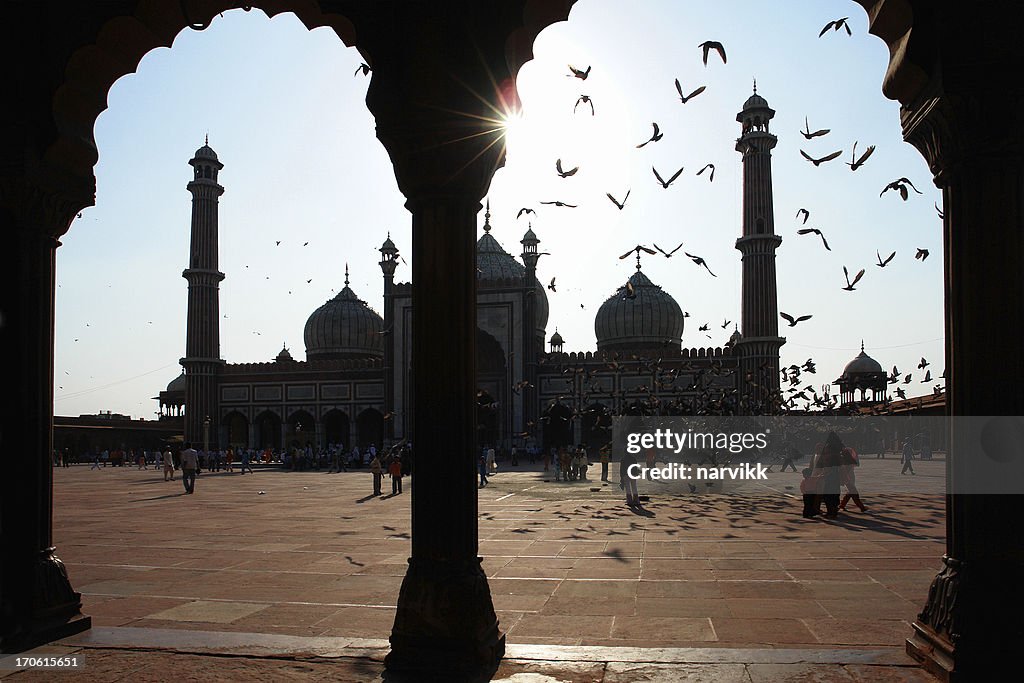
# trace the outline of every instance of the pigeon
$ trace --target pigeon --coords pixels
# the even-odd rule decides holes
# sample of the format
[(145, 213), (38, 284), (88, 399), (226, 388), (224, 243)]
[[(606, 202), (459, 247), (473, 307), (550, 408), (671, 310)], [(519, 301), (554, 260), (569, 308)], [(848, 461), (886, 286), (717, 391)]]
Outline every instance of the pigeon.
[(896, 254), (896, 251), (894, 251), (883, 261), (878, 251), (876, 249), (876, 254), (878, 261), (877, 265), (883, 268), (893, 259)]
[(915, 193), (921, 194), (909, 179), (902, 177), (889, 183), (880, 193), (880, 197), (890, 190), (890, 189), (898, 191), (903, 201), (906, 201), (909, 195), (908, 194), (907, 186), (913, 189)]
[(819, 129), (811, 133), (807, 117), (805, 115), (805, 131), (799, 131), (807, 140), (811, 140), (815, 137), (823, 136), (829, 133), (831, 129)]
[(371, 70), (370, 66), (364, 62), (359, 65), (355, 71), (353, 75), (354, 76), (358, 75), (361, 71), (364, 76), (368, 76)]
[(606, 195), (617, 207), (621, 211), (624, 207), (627, 200), (630, 194), (631, 190), (628, 190), (624, 198), (621, 203), (612, 195), (610, 193), (606, 193)]
[(542, 201), (538, 203), (548, 205), (553, 205), (559, 207), (573, 208), (577, 208), (577, 205), (568, 204), (561, 201)]
[(797, 231), (797, 233), (801, 235), (808, 234), (814, 234), (818, 235), (821, 239), (825, 249), (831, 251), (830, 247), (825, 237), (820, 229), (814, 228), (805, 228)]
[(581, 80), (586, 80), (589, 75), (591, 70), (591, 66), (588, 66), (585, 70), (581, 70), (574, 67), (571, 64), (567, 66), (571, 72), (569, 76), (577, 78)]
[(944, 212), (938, 207), (937, 202), (934, 205), (934, 206), (940, 219), (940, 220), (944, 220)]
[(924, 369), (930, 365), (930, 363), (923, 357), (922, 357), (918, 365), (918, 369)]
[(788, 321), (790, 327), (794, 327), (800, 322), (811, 319), (813, 315), (808, 315), (800, 316), (796, 318), (784, 312), (780, 312), (780, 317)]
[(727, 63), (726, 53), (723, 44), (717, 41), (706, 41), (697, 46), (703, 49), (703, 63), (706, 67), (708, 60), (709, 52), (713, 49), (717, 51), (721, 58), (724, 64)]
[(928, 249), (917, 248), (917, 252), (914, 258), (923, 261), (927, 259), (930, 253)]
[(710, 269), (703, 258), (686, 252), (683, 253), (692, 260), (694, 264), (699, 266), (703, 266), (712, 276), (717, 277)]
[(856, 150), (857, 142), (855, 141), (852, 152), (851, 162), (845, 162), (850, 166), (851, 171), (855, 171), (862, 166), (875, 150), (875, 146), (873, 145), (868, 146), (865, 152), (857, 159)]
[(657, 180), (665, 190), (679, 177), (679, 175), (683, 172), (684, 168), (682, 167), (666, 181), (662, 177), (656, 169), (656, 168), (652, 166), (652, 170)]
[(838, 157), (842, 154), (842, 150), (837, 151), (818, 159), (814, 159), (801, 149), (800, 152), (803, 157), (812, 163), (817, 167), (824, 163), (832, 160)]
[(713, 182), (714, 178), (715, 171), (715, 167), (713, 163), (708, 163), (699, 171), (697, 173), (698, 176), (702, 175), (705, 170), (710, 169), (709, 182)]
[(806, 223), (809, 217), (809, 211), (804, 208), (800, 208), (796, 213), (796, 217), (799, 218), (802, 213), (803, 215), (803, 224), (807, 224)]
[(865, 274), (865, 270), (861, 269), (855, 276), (852, 282), (850, 280), (848, 270), (845, 265), (843, 268), (844, 274), (846, 278), (847, 286), (842, 288), (843, 290), (848, 291), (855, 291), (855, 286)]
[(556, 293), (556, 277), (552, 277), (552, 278), (547, 288)]
[(685, 104), (691, 99), (705, 91), (706, 86), (701, 86), (696, 89), (687, 95), (683, 94), (682, 87), (679, 80), (675, 78), (675, 87), (682, 103)]
[(578, 166), (566, 171), (563, 170), (561, 159), (559, 158), (556, 162), (556, 170), (558, 174), (561, 178), (565, 178), (570, 177), (574, 175), (578, 172), (579, 168)]
[(653, 122), (652, 124), (653, 128), (653, 133), (651, 137), (647, 140), (640, 144), (636, 145), (638, 149), (643, 147), (652, 142), (656, 142), (661, 140), (663, 136), (657, 123)]
[(849, 17), (843, 17), (843, 18), (831, 21), (822, 28), (819, 34), (819, 38), (823, 36), (829, 29), (833, 29), (834, 31), (838, 31), (844, 27), (848, 35), (852, 35), (852, 32), (847, 22)]
[(576, 103), (574, 107), (574, 114), (580, 103), (589, 104), (591, 111), (592, 116), (595, 114), (594, 105), (592, 100), (590, 96), (584, 94), (580, 96)]
[(680, 249), (683, 244), (682, 241), (677, 247), (670, 252), (667, 252), (661, 248), (660, 248), (655, 242), (653, 246), (666, 257), (669, 258)]
[(534, 209), (524, 207), (520, 209), (516, 216), (517, 220), (524, 214), (536, 214)]

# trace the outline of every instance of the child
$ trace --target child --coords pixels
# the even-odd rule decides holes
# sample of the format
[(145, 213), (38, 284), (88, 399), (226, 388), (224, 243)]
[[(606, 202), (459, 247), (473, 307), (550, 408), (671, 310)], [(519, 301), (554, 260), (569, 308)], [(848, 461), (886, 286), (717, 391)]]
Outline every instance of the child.
[(804, 507), (802, 515), (805, 518), (812, 518), (820, 514), (820, 504), (818, 501), (818, 479), (812, 476), (813, 472), (812, 468), (808, 467), (802, 470), (803, 479), (800, 484), (800, 490), (802, 494)]

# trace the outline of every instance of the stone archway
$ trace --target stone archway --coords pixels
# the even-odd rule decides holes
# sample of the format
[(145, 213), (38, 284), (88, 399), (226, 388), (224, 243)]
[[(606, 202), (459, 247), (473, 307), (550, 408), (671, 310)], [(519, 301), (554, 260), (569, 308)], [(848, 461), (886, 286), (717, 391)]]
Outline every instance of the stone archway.
[(275, 413), (271, 411), (265, 411), (257, 416), (254, 421), (256, 429), (256, 437), (257, 441), (254, 446), (259, 449), (271, 448), (274, 452), (281, 448), (282, 438), (282, 423), (280, 417)]
[(348, 415), (339, 409), (332, 409), (323, 415), (321, 418), (324, 445), (343, 445), (346, 449), (351, 449), (350, 436), (350, 421)]
[(226, 443), (233, 448), (238, 448), (249, 447), (249, 421), (243, 414), (237, 411), (233, 411), (222, 418), (221, 423), (226, 431)]
[[(451, 467), (472, 467), (456, 457), (442, 466), (441, 449), (472, 459), (474, 383), (472, 334), (452, 344), (452, 331), (475, 329), (473, 265), (476, 210), (502, 153), (473, 145), (444, 145), (466, 132), (467, 122), (447, 112), (488, 113), (479, 100), (497, 101), (492, 84), (505, 84), (527, 58), (538, 30), (567, 16), (571, 3), (534, 0), (411, 4), (397, 12), (391, 5), (323, 0), (262, 0), (252, 3), (268, 12), (293, 10), (301, 17), (318, 15), (323, 6), (342, 7), (375, 71), (367, 99), (413, 215), (414, 296), (424, 304), (416, 308), (418, 386), (415, 394), (417, 459), (439, 464), (419, 470), (413, 520), (413, 556), (400, 599), (389, 663), (397, 668), (444, 670), (453, 660), (475, 669), (500, 655), (503, 645), (476, 552), (476, 491), (446, 485)], [(15, 106), (5, 111), (14, 125), (4, 126), (0, 186), (0, 220), (10, 261), (3, 274), (4, 322), (0, 334), (5, 357), (19, 359), (10, 372), (7, 415), (25, 415), (17, 430), (4, 430), (7, 449), (36, 456), (14, 459), (3, 484), (3, 566), (4, 650), (39, 643), (89, 625), (52, 545), (49, 455), (51, 449), (54, 249), (77, 211), (91, 204), (94, 189), (92, 127), (112, 80), (134, 68), (142, 53), (239, 2), (140, 0), (101, 6), (79, 3), (55, 9), (47, 3), (10, 3), (5, 9), (4, 61), (14, 65)], [(868, 13), (872, 32), (888, 44), (892, 56), (882, 92), (900, 102), (905, 136), (925, 155), (944, 194), (948, 405), (958, 415), (1024, 415), (1024, 395), (991, 391), (992, 387), (1024, 380), (1024, 370), (1015, 347), (994, 346), (1024, 334), (1020, 126), (1020, 85), (1011, 66), (1020, 52), (1014, 24), (1001, 15), (1012, 3), (994, 3), (984, 11), (956, 0), (856, 0)], [(1019, 497), (949, 496), (946, 561), (917, 624), (912, 650), (948, 677), (1009, 673), (1022, 626), (990, 619), (990, 605), (999, 604), (1012, 616), (1024, 603), (1024, 588), (1011, 579), (1024, 571), (1024, 550), (1013, 542)], [(948, 475), (956, 481), (966, 463), (952, 458)], [(431, 368), (429, 358), (448, 355), (452, 363)], [(474, 86), (472, 98), (452, 82)], [(441, 614), (467, 616), (456, 624)], [(449, 578), (439, 590), (437, 576)]]

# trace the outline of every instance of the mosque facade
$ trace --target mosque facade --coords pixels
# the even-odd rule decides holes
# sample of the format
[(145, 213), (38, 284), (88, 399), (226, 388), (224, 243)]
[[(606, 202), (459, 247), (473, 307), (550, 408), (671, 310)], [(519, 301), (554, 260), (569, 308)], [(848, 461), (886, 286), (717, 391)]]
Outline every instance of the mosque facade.
[[(722, 348), (682, 348), (685, 314), (676, 299), (644, 273), (637, 258), (636, 271), (603, 302), (595, 316), (596, 350), (568, 353), (557, 329), (549, 336), (549, 307), (546, 290), (536, 277), (539, 239), (531, 227), (522, 238), (517, 259), (492, 234), (489, 206), (477, 247), (477, 442), (503, 448), (528, 445), (547, 447), (582, 442), (594, 447), (606, 443), (612, 414), (768, 413), (778, 411), (779, 349), (786, 340), (778, 335), (775, 252), (782, 240), (774, 231), (770, 153), (778, 140), (768, 129), (774, 112), (755, 90), (736, 117), (743, 130), (736, 144), (743, 166), (742, 231), (735, 244), (743, 262), (740, 327)], [(194, 168), (190, 261), (182, 276), (188, 281), (188, 316), (183, 373), (159, 394), (161, 419), (181, 421), (185, 440), (217, 446), (285, 447), (296, 442), (366, 447), (414, 438), (412, 284), (393, 282), (400, 251), (389, 235), (380, 248), (384, 310), (377, 313), (350, 287), (347, 265), (343, 290), (310, 314), (304, 329), (305, 360), (296, 360), (286, 347), (269, 362), (229, 363), (219, 357), (219, 283), (225, 276), (217, 267), (217, 204), (224, 189), (217, 180), (223, 165), (207, 143), (188, 162)]]

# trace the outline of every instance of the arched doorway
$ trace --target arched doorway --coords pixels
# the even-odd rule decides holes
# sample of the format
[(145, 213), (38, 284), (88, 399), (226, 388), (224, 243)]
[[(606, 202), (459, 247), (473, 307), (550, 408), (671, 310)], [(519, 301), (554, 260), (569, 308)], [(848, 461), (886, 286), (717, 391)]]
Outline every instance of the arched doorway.
[(611, 412), (608, 407), (600, 403), (591, 403), (584, 411), (582, 416), (581, 435), (582, 441), (591, 452), (603, 446), (611, 441), (611, 433), (612, 421)]
[(485, 446), (500, 447), (503, 443), (510, 426), (511, 412), (505, 352), (500, 343), (491, 335), (477, 327), (476, 344), (477, 389), (476, 403), (477, 407), (476, 433), (477, 453)]
[(303, 448), (308, 444), (312, 444), (315, 438), (315, 430), (316, 426), (314, 418), (308, 411), (302, 410), (294, 411), (288, 418), (287, 425), (287, 431), (285, 435), (285, 443), (288, 448), (295, 446)]
[(246, 417), (239, 412), (234, 411), (223, 418), (222, 423), (226, 432), (227, 443), (233, 448), (240, 448), (249, 446), (249, 423)]
[(350, 440), (350, 421), (348, 415), (339, 409), (333, 409), (324, 414), (321, 419), (324, 445), (340, 445), (350, 450), (351, 445)]
[(572, 411), (567, 405), (557, 402), (550, 405), (544, 412), (542, 418), (543, 426), (543, 446), (545, 450), (573, 445), (572, 418)]
[(357, 418), (357, 424), (358, 444), (362, 452), (371, 445), (381, 449), (384, 431), (384, 420), (381, 412), (373, 408), (368, 408), (360, 413)]
[(261, 449), (270, 448), (275, 451), (281, 448), (282, 444), (281, 438), (282, 432), (281, 418), (275, 413), (270, 411), (265, 411), (256, 417), (255, 422), (256, 428), (257, 442), (256, 447)]
[(489, 393), (481, 390), (477, 394), (477, 400), (476, 423), (478, 452), (483, 448), (496, 446), (498, 439), (498, 417), (499, 405)]

